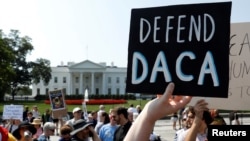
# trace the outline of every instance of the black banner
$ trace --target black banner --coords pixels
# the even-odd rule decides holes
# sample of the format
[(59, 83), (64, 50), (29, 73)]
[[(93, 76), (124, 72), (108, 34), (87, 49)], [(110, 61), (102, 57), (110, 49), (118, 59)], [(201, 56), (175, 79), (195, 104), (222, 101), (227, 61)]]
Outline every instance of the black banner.
[(180, 95), (202, 96), (209, 97), (228, 97), (229, 73), (229, 53), (230, 31), (231, 2), (220, 2), (216, 3), (194, 4), (158, 7), (137, 9), (132, 9), (131, 16), (128, 55), (128, 65), (126, 87), (126, 92), (138, 93), (161, 94), (164, 92), (168, 83), (174, 82), (176, 86), (174, 93)]

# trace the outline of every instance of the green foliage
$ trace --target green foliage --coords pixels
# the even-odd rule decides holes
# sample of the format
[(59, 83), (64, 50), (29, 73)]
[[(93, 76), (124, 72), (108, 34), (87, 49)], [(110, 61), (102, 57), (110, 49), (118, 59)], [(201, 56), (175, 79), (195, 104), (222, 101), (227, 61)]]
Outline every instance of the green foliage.
[(10, 30), (10, 34), (6, 35), (0, 29), (0, 86), (0, 99), (1, 103), (4, 99), (4, 95), (7, 93), (10, 93), (14, 100), (14, 95), (18, 94), (16, 93), (22, 93), (19, 91), (25, 91), (28, 86), (32, 83), (33, 78), (35, 83), (38, 78), (44, 80), (45, 84), (47, 84), (51, 78), (51, 74), (50, 61), (45, 59), (39, 59), (38, 58), (36, 62), (30, 62), (26, 61), (26, 57), (28, 53), (30, 53), (33, 49), (33, 45), (31, 44), (31, 40), (28, 36), (20, 37), (20, 34), (18, 30)]

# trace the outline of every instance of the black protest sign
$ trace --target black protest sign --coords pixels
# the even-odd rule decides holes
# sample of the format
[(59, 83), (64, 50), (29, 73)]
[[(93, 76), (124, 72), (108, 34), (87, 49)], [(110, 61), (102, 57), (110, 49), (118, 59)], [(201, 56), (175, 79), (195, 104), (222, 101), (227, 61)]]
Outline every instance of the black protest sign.
[(173, 94), (184, 95), (214, 97), (228, 97), (229, 73), (229, 53), (230, 31), (231, 2), (219, 2), (217, 3), (212, 3), (194, 4), (158, 7), (136, 9), (132, 9), (131, 15), (130, 32), (129, 38), (126, 92), (133, 93), (140, 93), (159, 94), (164, 93), (167, 83), (174, 82), (176, 86)]

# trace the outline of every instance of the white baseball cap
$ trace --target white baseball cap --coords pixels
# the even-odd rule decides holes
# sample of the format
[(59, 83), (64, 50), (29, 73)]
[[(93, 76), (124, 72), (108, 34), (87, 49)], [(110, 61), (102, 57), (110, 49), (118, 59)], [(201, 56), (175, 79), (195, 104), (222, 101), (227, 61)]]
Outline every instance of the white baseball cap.
[(74, 108), (72, 113), (74, 113), (78, 111), (83, 110), (81, 108), (77, 107), (75, 108)]

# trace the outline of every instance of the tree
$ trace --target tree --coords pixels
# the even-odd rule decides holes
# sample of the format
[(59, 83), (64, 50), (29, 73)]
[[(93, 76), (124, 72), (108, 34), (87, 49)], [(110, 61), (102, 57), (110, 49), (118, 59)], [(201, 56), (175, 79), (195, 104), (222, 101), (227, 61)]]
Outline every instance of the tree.
[[(16, 95), (19, 90), (32, 84), (32, 79), (34, 83), (38, 84), (38, 79), (40, 79), (44, 80), (45, 84), (49, 84), (48, 83), (51, 78), (51, 74), (50, 61), (42, 58), (36, 60), (36, 62), (30, 62), (26, 61), (26, 57), (28, 53), (30, 53), (33, 49), (33, 45), (31, 44), (31, 40), (32, 39), (27, 36), (21, 37), (18, 35), (20, 34), (18, 30), (11, 30), (8, 36), (4, 35), (2, 31), (1, 33), (0, 44), (0, 48), (4, 47), (2, 48), (4, 49), (0, 53), (1, 58), (3, 54), (7, 52), (10, 54), (5, 55), (2, 60), (0, 65), (2, 70), (2, 68), (4, 68), (2, 72), (1, 72), (5, 77), (5, 75), (9, 77), (5, 78), (2, 78), (2, 74), (0, 78), (1, 80), (0, 86), (1, 84), (3, 86), (0, 97), (0, 101), (2, 101), (4, 97), (5, 93), (11, 93), (13, 101), (14, 99), (14, 95)], [(3, 66), (5, 65), (6, 67)]]

